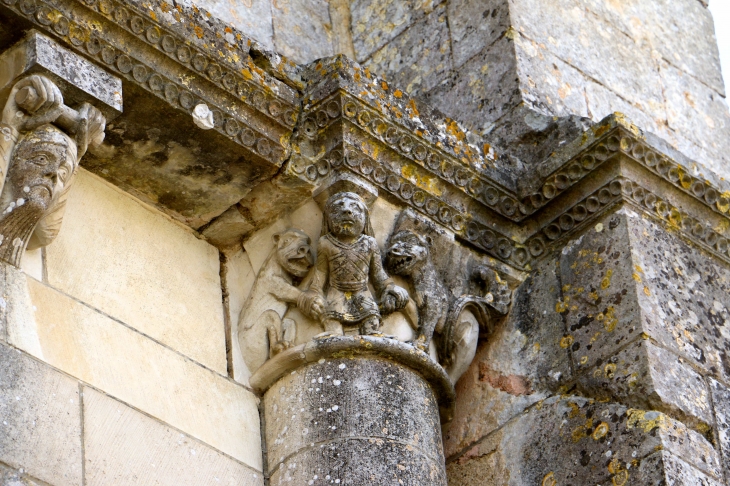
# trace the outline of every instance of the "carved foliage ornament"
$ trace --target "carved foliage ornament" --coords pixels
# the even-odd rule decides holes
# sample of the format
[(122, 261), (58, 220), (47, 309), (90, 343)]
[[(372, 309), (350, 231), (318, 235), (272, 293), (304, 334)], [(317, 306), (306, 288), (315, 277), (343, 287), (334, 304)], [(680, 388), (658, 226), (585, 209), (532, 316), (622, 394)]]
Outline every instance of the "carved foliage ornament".
[(0, 259), (17, 267), (26, 247), (32, 249), (48, 245), (59, 232), (67, 194), (80, 160), (90, 144), (99, 145), (104, 139), (105, 118), (97, 109), (86, 103), (75, 110), (64, 105), (62, 94), (55, 84), (43, 76), (32, 75), (15, 83), (4, 108), (0, 125)]

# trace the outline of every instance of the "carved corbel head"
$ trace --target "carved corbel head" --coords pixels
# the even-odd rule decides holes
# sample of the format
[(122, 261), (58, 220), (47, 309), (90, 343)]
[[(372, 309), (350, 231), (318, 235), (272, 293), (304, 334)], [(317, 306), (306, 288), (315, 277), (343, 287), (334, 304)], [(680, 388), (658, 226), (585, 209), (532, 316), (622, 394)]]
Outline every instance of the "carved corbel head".
[(63, 98), (57, 86), (45, 77), (34, 75), (19, 81), (13, 88), (3, 111), (2, 126), (4, 136), (0, 143), (0, 163), (5, 174), (0, 195), (0, 259), (18, 267), (25, 247), (33, 249), (49, 244), (58, 233), (64, 212), (66, 196), (81, 158), (90, 144), (100, 144), (103, 139), (105, 119), (98, 110), (85, 102), (77, 111), (63, 105)]

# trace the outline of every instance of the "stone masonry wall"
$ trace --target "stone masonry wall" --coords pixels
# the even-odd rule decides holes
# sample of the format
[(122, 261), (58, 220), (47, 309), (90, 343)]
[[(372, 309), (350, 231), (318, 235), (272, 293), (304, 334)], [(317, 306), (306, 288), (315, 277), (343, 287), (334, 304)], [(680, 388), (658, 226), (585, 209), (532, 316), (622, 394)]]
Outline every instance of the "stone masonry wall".
[[(516, 291), (512, 313), (488, 342), (483, 343), (470, 370), (457, 384), (457, 415), (444, 437), (451, 485), (474, 484), (476, 478), (491, 477), (489, 484), (572, 484), (610, 484), (662, 484), (661, 479), (681, 481), (675, 484), (723, 484), (730, 470), (728, 428), (727, 330), (730, 323), (726, 298), (730, 274), (728, 268), (681, 240), (662, 224), (623, 207), (569, 242), (559, 254), (545, 260)], [(670, 456), (657, 458), (656, 451), (660, 449)]]
[(263, 485), (258, 400), (251, 391), (227, 376), (225, 323), (218, 251), (185, 228), (82, 169), (70, 194), (66, 217), (58, 238), (43, 251), (30, 252), (24, 260), (24, 272), (3, 265), (2, 319), (0, 323), (0, 428), (0, 482), (22, 479), (30, 484), (77, 485), (109, 484), (128, 485), (147, 484), (170, 485), (220, 484)]

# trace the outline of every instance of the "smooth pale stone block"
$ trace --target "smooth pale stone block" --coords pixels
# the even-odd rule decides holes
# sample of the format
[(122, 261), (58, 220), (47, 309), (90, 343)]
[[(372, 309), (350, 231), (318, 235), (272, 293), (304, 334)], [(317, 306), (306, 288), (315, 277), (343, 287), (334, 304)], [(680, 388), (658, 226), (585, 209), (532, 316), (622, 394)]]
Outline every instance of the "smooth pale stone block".
[(21, 260), (21, 267), (23, 271), (37, 280), (42, 281), (43, 279), (43, 258), (42, 253), (44, 251), (40, 248), (32, 251), (26, 251)]
[[(80, 416), (79, 387), (76, 381), (8, 346), (0, 344), (0, 461), (27, 474), (56, 486), (82, 485), (81, 420)], [(21, 484), (5, 481), (1, 484)]]
[(251, 374), (243, 358), (238, 339), (238, 323), (241, 311), (255, 280), (255, 275), (247, 253), (240, 251), (235, 254), (228, 256), (226, 264), (226, 285), (229, 295), (229, 315), (231, 326), (231, 342), (234, 379), (239, 382), (248, 385), (248, 380)]
[(90, 388), (84, 387), (83, 392), (85, 462), (85, 486), (107, 485), (124, 486), (138, 486), (141, 478), (145, 478), (143, 484), (151, 486), (204, 486), (212, 484), (227, 486), (263, 486), (263, 474), (227, 457), (214, 449), (107, 396)]
[[(259, 418), (256, 397), (243, 387), (220, 375), (207, 369), (120, 323), (28, 277), (30, 295), (35, 312), (34, 319), (8, 320), (9, 342), (34, 354), (39, 345), (42, 358), (48, 363), (181, 430), (252, 467), (260, 470), (262, 465)], [(28, 329), (17, 329), (23, 326), (33, 326)]]
[(217, 250), (182, 227), (86, 171), (80, 170), (69, 197), (66, 214), (59, 236), (46, 250), (48, 281), (50, 285), (98, 309), (222, 374), (226, 374), (226, 357), (219, 256)]
[(398, 215), (402, 209), (384, 200), (379, 198), (375, 202), (370, 210), (370, 218), (376, 240), (381, 249), (381, 252), (384, 253), (385, 247), (395, 225)]

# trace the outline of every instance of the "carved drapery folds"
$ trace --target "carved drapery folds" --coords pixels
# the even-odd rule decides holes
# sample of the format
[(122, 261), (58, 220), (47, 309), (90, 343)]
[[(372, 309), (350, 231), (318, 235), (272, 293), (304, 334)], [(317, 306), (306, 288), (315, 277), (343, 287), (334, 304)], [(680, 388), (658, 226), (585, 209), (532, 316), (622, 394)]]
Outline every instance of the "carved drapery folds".
[(17, 82), (13, 87), (3, 110), (0, 131), (0, 259), (18, 267), (26, 247), (32, 249), (48, 245), (58, 233), (62, 221), (67, 194), (80, 160), (90, 144), (99, 145), (104, 139), (105, 118), (97, 109), (86, 102), (75, 110), (65, 105), (59, 88), (45, 76), (31, 75)]

